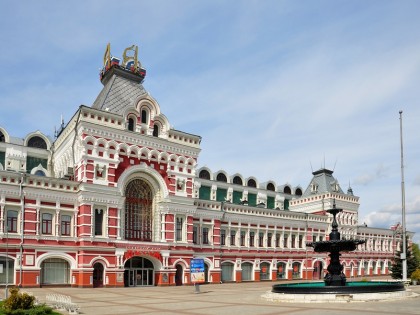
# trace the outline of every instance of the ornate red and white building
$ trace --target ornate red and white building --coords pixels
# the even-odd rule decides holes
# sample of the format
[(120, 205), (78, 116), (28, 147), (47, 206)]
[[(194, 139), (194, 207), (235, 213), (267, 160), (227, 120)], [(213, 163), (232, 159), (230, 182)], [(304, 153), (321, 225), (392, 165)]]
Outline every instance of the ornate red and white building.
[(325, 212), (334, 203), (345, 211), (337, 215), (342, 237), (367, 240), (353, 253), (344, 253), (341, 257), (347, 277), (388, 274), (390, 264), (401, 243), (401, 236), (397, 228), (383, 229), (360, 225), (358, 219), (359, 198), (349, 189), (345, 193), (329, 169), (316, 170), (306, 189), (288, 184), (279, 185), (273, 181), (260, 183), (256, 178), (196, 167), (200, 151), (200, 136), (173, 129), (158, 103), (142, 86), (145, 73), (137, 59), (137, 51), (133, 45), (134, 57), (124, 56), (123, 63), (111, 56), (108, 46), (100, 79), (104, 86), (92, 106), (80, 106), (68, 123), (57, 132), (54, 140), (39, 132), (30, 133), (23, 139), (13, 137), (0, 125), (0, 284), (6, 283), (28, 287), (51, 285), (67, 285), (76, 287), (173, 285), (190, 284), (190, 259), (203, 258), (205, 263), (205, 280), (212, 283), (290, 279), (319, 279), (323, 277), (328, 261), (327, 254), (314, 253), (305, 243), (327, 239), (332, 218)]

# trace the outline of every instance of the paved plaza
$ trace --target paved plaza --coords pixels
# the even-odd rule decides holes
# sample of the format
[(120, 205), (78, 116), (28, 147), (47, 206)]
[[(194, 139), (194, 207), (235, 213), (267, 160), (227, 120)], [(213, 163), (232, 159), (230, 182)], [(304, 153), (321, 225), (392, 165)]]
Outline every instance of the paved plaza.
[[(233, 315), (237, 314), (246, 315), (292, 314), (297, 315), (339, 315), (362, 314), (387, 314), (391, 315), (420, 314), (420, 296), (403, 300), (318, 304), (279, 303), (267, 301), (260, 296), (270, 290), (272, 285), (277, 282), (253, 282), (251, 283), (231, 283), (200, 285), (200, 293), (195, 293), (194, 286), (164, 287), (109, 288), (82, 289), (78, 288), (40, 288), (26, 289), (34, 294), (41, 302), (45, 301), (46, 295), (54, 293), (67, 295), (71, 297), (72, 301), (81, 307), (81, 314), (92, 315), (111, 315), (122, 314), (126, 315), (149, 314), (226, 314)], [(420, 286), (412, 286), (408, 288), (420, 295)]]

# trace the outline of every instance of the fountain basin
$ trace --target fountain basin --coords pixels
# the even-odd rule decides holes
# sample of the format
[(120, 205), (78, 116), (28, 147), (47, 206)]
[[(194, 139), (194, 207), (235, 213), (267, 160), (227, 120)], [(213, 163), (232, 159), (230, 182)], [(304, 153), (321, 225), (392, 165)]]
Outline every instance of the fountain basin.
[(281, 284), (273, 285), (272, 289), (272, 293), (304, 294), (342, 294), (365, 293), (372, 293), (405, 291), (404, 283), (400, 282), (366, 282), (356, 281), (354, 282), (347, 282), (345, 286), (326, 286), (324, 282), (315, 282), (299, 283)]

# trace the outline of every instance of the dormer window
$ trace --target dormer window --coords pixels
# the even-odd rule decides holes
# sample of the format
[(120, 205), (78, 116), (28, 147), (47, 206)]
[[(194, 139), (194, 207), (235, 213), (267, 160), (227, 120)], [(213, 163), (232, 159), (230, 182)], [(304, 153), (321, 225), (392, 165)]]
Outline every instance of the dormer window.
[(128, 130), (130, 131), (134, 131), (134, 128), (135, 122), (133, 118), (129, 118), (128, 121)]
[(38, 136), (33, 136), (35, 137), (30, 138), (28, 142), (28, 147), (38, 148), (43, 149), (47, 149), (47, 145), (45, 141), (45, 140)]
[(154, 137), (158, 137), (159, 135), (159, 126), (155, 124), (153, 128), (153, 135)]
[(317, 193), (318, 191), (318, 186), (317, 184), (313, 182), (312, 184), (311, 182), (311, 193)]
[(147, 110), (143, 109), (141, 112), (141, 123), (147, 123)]
[(0, 131), (0, 142), (5, 142), (5, 138), (4, 134)]
[(332, 183), (331, 184), (332, 190), (335, 192), (339, 192), (340, 188), (338, 182), (334, 182)]

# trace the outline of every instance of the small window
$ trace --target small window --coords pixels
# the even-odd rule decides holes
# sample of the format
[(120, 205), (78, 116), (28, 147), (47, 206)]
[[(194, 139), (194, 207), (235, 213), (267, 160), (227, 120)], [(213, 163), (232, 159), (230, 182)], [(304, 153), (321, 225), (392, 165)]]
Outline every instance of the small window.
[(235, 230), (231, 230), (230, 235), (230, 245), (234, 246), (235, 244), (236, 246), (236, 232)]
[(102, 236), (103, 234), (103, 219), (104, 211), (101, 209), (95, 209), (94, 226), (95, 230), (94, 231), (94, 235), (97, 236)]
[(0, 131), (0, 142), (5, 142), (5, 138), (4, 134)]
[(53, 215), (49, 213), (43, 213), (42, 216), (42, 234), (51, 235), (52, 233), (52, 221)]
[(141, 122), (143, 123), (147, 123), (147, 112), (144, 108), (141, 112)]
[(223, 229), (221, 231), (221, 241), (220, 239), (221, 245), (225, 245), (226, 239), (226, 231), (227, 230)]
[(182, 241), (183, 219), (184, 218), (178, 217), (176, 219), (176, 241)]
[(259, 235), (259, 245), (257, 246), (262, 247), (264, 246), (264, 241), (263, 243), (264, 239), (264, 233), (260, 232)]
[(251, 180), (248, 180), (247, 186), (249, 187), (253, 187), (256, 188), (256, 181), (253, 179), (249, 179)]
[(70, 236), (71, 229), (71, 216), (69, 215), (62, 215), (61, 218), (61, 235), (64, 236)]
[(255, 234), (254, 232), (250, 232), (249, 245), (249, 247), (254, 247)]
[(35, 137), (30, 138), (28, 142), (28, 147), (38, 148), (43, 149), (47, 149), (47, 145), (45, 141), (45, 140), (38, 136), (33, 136)]
[(233, 184), (242, 185), (243, 185), (243, 181), (242, 180), (239, 176), (235, 176), (233, 179)]
[(220, 172), (217, 176), (216, 180), (220, 182), (227, 182), (227, 178), (225, 174), (221, 173)]
[(268, 183), (267, 186), (267, 190), (271, 191), (275, 191), (275, 189), (274, 184), (270, 183)]
[(193, 226), (193, 243), (196, 244), (198, 243), (198, 228), (197, 226)]
[(302, 196), (302, 190), (299, 188), (297, 188), (295, 192), (295, 195), (300, 196)]
[(245, 231), (241, 231), (240, 238), (240, 246), (245, 246)]
[(202, 243), (205, 244), (209, 244), (209, 228), (205, 227), (203, 227), (202, 230)]
[(286, 194), (291, 194), (291, 188), (289, 186), (285, 186), (283, 192)]
[(34, 175), (39, 176), (45, 176), (45, 173), (41, 170), (37, 170)]
[(18, 213), (19, 212), (10, 210), (8, 211), (7, 212), (7, 229), (9, 233), (17, 233), (17, 228), (18, 224), (17, 223), (18, 217)]
[(159, 126), (155, 124), (153, 128), (153, 135), (154, 137), (158, 137), (159, 135)]
[(128, 121), (128, 130), (130, 131), (134, 131), (134, 128), (135, 122), (133, 118), (129, 118)]
[(202, 170), (201, 172), (200, 170), (199, 177), (201, 179), (210, 180), (210, 173), (206, 170)]

